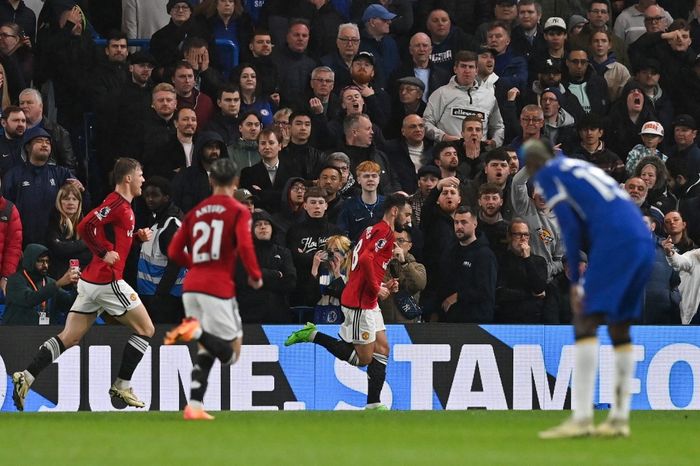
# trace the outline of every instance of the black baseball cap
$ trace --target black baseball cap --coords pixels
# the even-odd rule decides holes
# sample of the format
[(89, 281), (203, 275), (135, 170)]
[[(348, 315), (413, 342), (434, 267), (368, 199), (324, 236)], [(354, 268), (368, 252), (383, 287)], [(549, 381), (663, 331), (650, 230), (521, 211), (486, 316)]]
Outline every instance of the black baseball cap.
[(433, 165), (425, 165), (418, 170), (417, 174), (418, 178), (420, 178), (424, 176), (430, 175), (434, 176), (439, 179), (441, 178), (441, 172), (439, 168), (437, 166)]
[(686, 114), (682, 114), (677, 116), (673, 122), (673, 127), (686, 127), (692, 130), (697, 130), (697, 124), (695, 118), (690, 115)]

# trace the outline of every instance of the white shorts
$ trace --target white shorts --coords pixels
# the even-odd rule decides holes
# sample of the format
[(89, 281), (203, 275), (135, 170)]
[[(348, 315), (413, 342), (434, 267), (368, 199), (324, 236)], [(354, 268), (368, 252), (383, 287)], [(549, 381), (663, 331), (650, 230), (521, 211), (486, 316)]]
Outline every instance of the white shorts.
[(203, 330), (213, 335), (228, 341), (232, 341), (243, 336), (242, 323), (239, 312), (236, 298), (224, 299), (202, 293), (192, 292), (185, 292), (182, 297), (184, 306), (185, 314), (189, 317), (194, 317), (198, 319), (201, 325)]
[(86, 314), (106, 312), (110, 315), (116, 317), (124, 315), (126, 312), (141, 305), (141, 301), (137, 293), (123, 279), (105, 284), (98, 284), (87, 282), (82, 279), (78, 281), (77, 288), (78, 294), (70, 312), (73, 312)]
[(353, 309), (341, 306), (345, 319), (340, 328), (339, 335), (343, 341), (355, 344), (366, 344), (373, 343), (376, 339), (376, 332), (383, 331), (386, 329), (381, 311), (379, 307), (369, 310), (363, 310)]

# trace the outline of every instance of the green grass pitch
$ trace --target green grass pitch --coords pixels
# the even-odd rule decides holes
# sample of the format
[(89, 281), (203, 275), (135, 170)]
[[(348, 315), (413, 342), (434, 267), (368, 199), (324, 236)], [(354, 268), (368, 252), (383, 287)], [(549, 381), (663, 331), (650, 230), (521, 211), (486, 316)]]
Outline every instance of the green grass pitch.
[(431, 466), (472, 464), (517, 465), (626, 465), (694, 465), (700, 462), (700, 443), (696, 440), (700, 427), (700, 412), (632, 412), (632, 436), (628, 439), (584, 439), (553, 441), (540, 441), (536, 433), (561, 421), (569, 413), (533, 411), (451, 411), (446, 412), (219, 412), (214, 422), (184, 422), (180, 413), (6, 413), (0, 415), (0, 464), (59, 465), (282, 465), (426, 465)]

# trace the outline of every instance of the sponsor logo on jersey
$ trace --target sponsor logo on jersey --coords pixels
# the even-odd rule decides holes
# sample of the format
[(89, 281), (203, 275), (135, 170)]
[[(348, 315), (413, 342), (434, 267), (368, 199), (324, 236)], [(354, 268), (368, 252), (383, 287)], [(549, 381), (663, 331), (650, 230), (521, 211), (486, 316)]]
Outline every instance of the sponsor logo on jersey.
[(462, 264), (463, 266), (467, 268), (471, 268), (472, 267), (472, 263), (469, 261), (464, 261)]
[(22, 183), (22, 187), (27, 187), (31, 185), (29, 181), (23, 181)]
[(96, 212), (96, 216), (101, 220), (105, 219), (109, 214), (111, 210), (109, 207), (104, 207), (102, 208)]

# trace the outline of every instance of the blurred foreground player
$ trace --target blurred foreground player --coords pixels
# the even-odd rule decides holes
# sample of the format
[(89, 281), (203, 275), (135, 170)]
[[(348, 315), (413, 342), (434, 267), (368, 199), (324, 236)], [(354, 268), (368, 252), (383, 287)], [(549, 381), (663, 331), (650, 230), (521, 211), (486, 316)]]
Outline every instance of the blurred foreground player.
[[(115, 163), (113, 175), (116, 184), (115, 189), (101, 204), (85, 216), (78, 226), (78, 233), (93, 254), (93, 258), (83, 272), (77, 286), (78, 295), (68, 315), (64, 329), (55, 337), (50, 338), (42, 345), (31, 363), (24, 371), (13, 373), (13, 401), (18, 410), (24, 410), (25, 398), (34, 379), (66, 350), (78, 344), (94, 323), (99, 313), (106, 312), (118, 321), (134, 330), (125, 346), (118, 377), (109, 390), (110, 397), (121, 399), (126, 405), (142, 408), (146, 405), (136, 397), (130, 385), (132, 375), (147, 349), (154, 332), (154, 327), (145, 307), (134, 290), (122, 279), (125, 262), (131, 248), (134, 231), (134, 216), (131, 206), (132, 199), (141, 195), (141, 187), (144, 181), (142, 168), (139, 162), (130, 158), (120, 158)], [(141, 241), (149, 241), (152, 235), (151, 229), (139, 229), (136, 234)]]
[[(654, 246), (639, 210), (614, 180), (589, 163), (559, 155), (554, 158), (551, 149), (541, 142), (533, 140), (526, 143), (523, 148), (526, 161), (526, 168), (535, 179), (537, 192), (543, 195), (559, 220), (566, 247), (568, 264), (581, 263), (581, 250), (588, 254), (588, 267), (584, 277), (580, 276), (577, 266), (571, 266), (571, 303), (575, 335), (575, 363), (572, 386), (572, 416), (560, 425), (539, 433), (540, 438), (547, 439), (579, 437), (591, 435), (606, 436), (629, 436), (630, 386), (635, 367), (629, 328), (632, 322), (640, 317), (645, 287), (650, 275), (655, 254)], [(593, 398), (599, 351), (596, 328), (606, 321), (614, 350), (614, 365), (613, 400), (608, 418), (596, 428), (593, 424)]]
[[(349, 278), (341, 297), (341, 307), (345, 318), (339, 333), (341, 339), (336, 339), (317, 331), (316, 326), (311, 323), (290, 335), (285, 342), (285, 346), (303, 342), (311, 342), (321, 345), (337, 358), (346, 361), (353, 366), (367, 366), (368, 388), (366, 409), (381, 410), (388, 409), (380, 401), (381, 390), (385, 381), (389, 350), (384, 321), (378, 303), (378, 296), (388, 264), (393, 257), (394, 243), (394, 231), (402, 231), (410, 225), (412, 212), (408, 197), (400, 192), (386, 197), (384, 203), (384, 215), (382, 221), (368, 228), (361, 234), (353, 250)], [(392, 278), (385, 286), (392, 292), (398, 292), (398, 281)]]
[(259, 289), (263, 283), (253, 244), (251, 229), (251, 215), (248, 208), (234, 199), (236, 170), (232, 161), (228, 159), (218, 159), (212, 164), (209, 175), (213, 190), (213, 194), (190, 210), (172, 240), (168, 249), (168, 257), (188, 269), (183, 285), (183, 302), (187, 318), (177, 327), (166, 334), (164, 342), (168, 346), (179, 341), (188, 342), (194, 340), (198, 341), (199, 347), (192, 373), (190, 400), (184, 411), (184, 418), (188, 420), (210, 420), (215, 418), (204, 411), (203, 401), (207, 386), (208, 376), (215, 359), (219, 359), (223, 365), (233, 365), (239, 358), (243, 336), (241, 320), (235, 296), (234, 275), (236, 268), (236, 258), (240, 257), (248, 276), (248, 284), (255, 289)]

